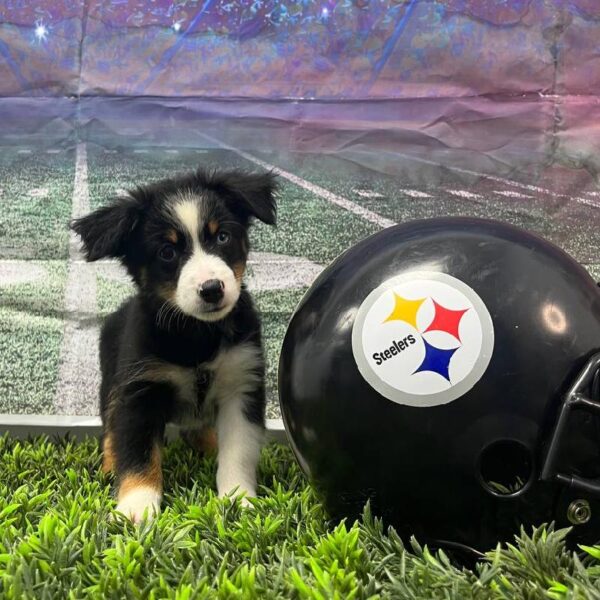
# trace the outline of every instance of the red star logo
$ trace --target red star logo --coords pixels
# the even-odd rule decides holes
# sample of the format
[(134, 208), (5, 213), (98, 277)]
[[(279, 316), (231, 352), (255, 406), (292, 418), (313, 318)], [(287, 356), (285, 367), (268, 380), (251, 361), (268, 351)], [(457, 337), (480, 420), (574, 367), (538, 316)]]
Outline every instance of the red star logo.
[(424, 332), (435, 331), (443, 331), (453, 336), (458, 340), (461, 341), (459, 335), (459, 327), (462, 317), (470, 309), (456, 310), (448, 309), (440, 305), (434, 300), (432, 300), (435, 308), (435, 314), (432, 322)]

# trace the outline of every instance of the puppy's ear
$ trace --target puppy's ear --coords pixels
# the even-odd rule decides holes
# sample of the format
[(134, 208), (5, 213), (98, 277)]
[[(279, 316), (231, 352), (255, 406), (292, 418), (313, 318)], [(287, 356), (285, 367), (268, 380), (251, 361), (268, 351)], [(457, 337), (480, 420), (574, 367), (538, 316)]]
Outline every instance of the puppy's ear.
[(247, 219), (254, 217), (267, 224), (272, 225), (276, 224), (276, 202), (275, 195), (278, 187), (275, 174), (271, 172), (263, 174), (255, 174), (239, 172), (232, 172), (224, 175), (221, 185), (229, 198), (229, 204), (232, 210), (240, 214)]
[(127, 243), (134, 231), (140, 219), (141, 211), (141, 204), (135, 197), (119, 197), (112, 200), (110, 204), (97, 210), (92, 213), (71, 222), (70, 227), (81, 237), (87, 261), (95, 261), (102, 258), (110, 257), (117, 258), (125, 256)]

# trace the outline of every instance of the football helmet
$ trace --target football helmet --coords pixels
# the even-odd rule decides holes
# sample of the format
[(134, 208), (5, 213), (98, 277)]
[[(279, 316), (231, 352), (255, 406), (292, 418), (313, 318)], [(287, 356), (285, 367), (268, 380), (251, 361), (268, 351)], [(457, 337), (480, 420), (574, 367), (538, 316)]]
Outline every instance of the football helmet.
[(521, 527), (553, 522), (559, 527), (572, 525), (571, 542), (595, 543), (600, 537), (600, 290), (586, 270), (561, 249), (533, 234), (504, 223), (470, 218), (440, 218), (400, 224), (371, 236), (345, 252), (320, 275), (296, 308), (285, 337), (279, 365), (279, 388), (282, 416), (294, 453), (333, 516), (357, 517), (368, 499), (374, 511), (406, 536), (414, 534), (424, 542), (456, 544), (483, 551), (512, 538)]

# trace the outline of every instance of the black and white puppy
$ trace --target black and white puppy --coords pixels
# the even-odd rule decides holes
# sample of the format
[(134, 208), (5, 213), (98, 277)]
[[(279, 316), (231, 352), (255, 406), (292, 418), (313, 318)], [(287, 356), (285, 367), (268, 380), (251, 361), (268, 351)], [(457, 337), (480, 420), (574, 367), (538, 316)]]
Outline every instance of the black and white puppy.
[(167, 422), (215, 436), (218, 449), (217, 489), (220, 496), (235, 492), (250, 497), (256, 493), (256, 468), (263, 437), (265, 412), (264, 367), (260, 320), (242, 280), (249, 251), (248, 229), (254, 218), (273, 225), (276, 216), (274, 175), (236, 171), (208, 173), (200, 170), (192, 174), (143, 186), (72, 223), (72, 228), (80, 235), (88, 261), (117, 257), (127, 269), (137, 286), (137, 293), (106, 319), (101, 332), (100, 355), (102, 378), (100, 394), (103, 429), (103, 470), (116, 472), (118, 509), (137, 523), (146, 511), (150, 517), (158, 511), (162, 496), (161, 447)]

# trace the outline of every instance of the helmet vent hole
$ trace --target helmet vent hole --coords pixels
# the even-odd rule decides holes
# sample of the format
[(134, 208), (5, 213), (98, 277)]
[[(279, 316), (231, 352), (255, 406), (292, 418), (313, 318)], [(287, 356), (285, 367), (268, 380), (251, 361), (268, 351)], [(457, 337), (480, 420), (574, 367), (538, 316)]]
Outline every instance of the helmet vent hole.
[(511, 497), (520, 495), (526, 488), (531, 480), (533, 473), (533, 460), (530, 450), (521, 442), (514, 440), (501, 440), (488, 445), (483, 451), (480, 457), (479, 474), (482, 485), (486, 491), (496, 496)]

